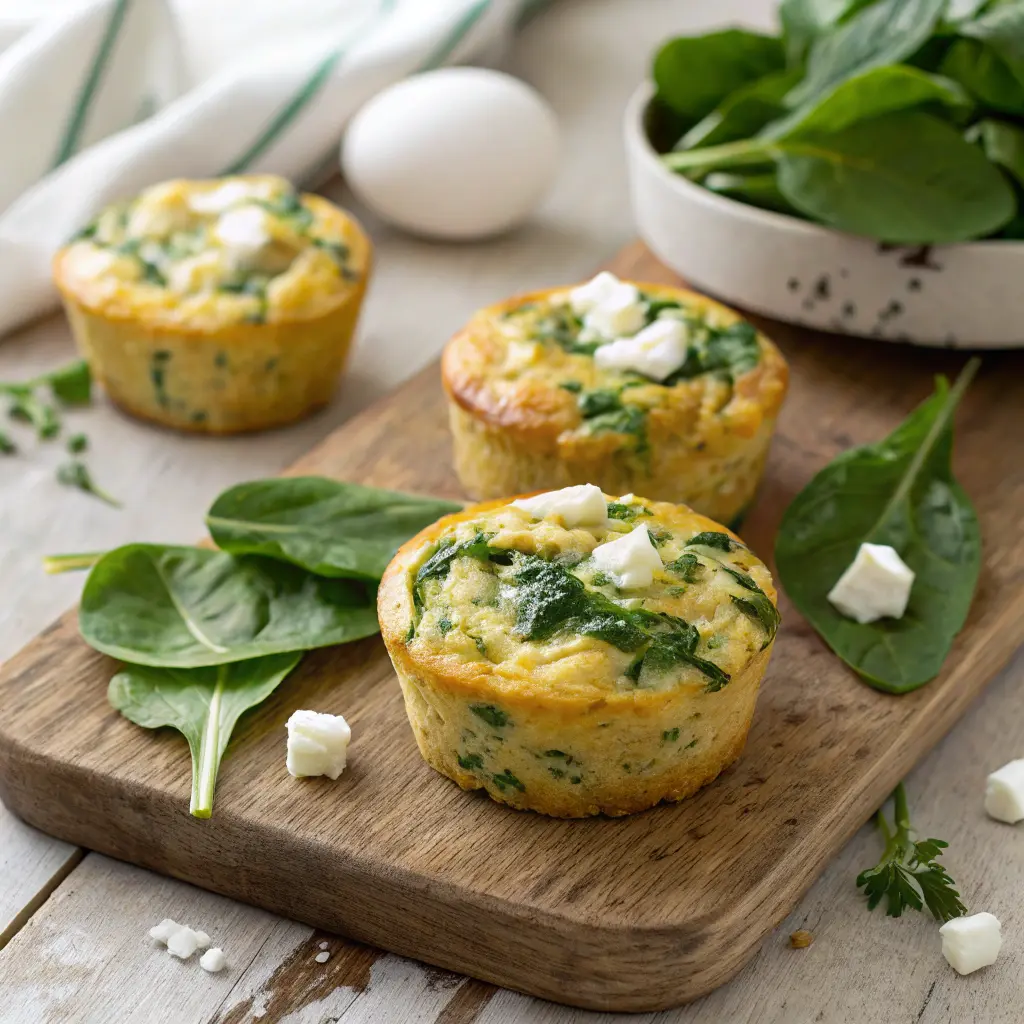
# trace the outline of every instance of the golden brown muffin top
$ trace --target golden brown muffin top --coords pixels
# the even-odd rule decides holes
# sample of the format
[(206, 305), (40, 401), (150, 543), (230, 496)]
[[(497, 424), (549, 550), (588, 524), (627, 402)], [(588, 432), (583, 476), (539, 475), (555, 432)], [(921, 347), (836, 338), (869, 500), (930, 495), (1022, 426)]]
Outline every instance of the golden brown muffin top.
[[(639, 698), (645, 693), (679, 689), (696, 693), (718, 691), (773, 640), (778, 620), (769, 570), (733, 533), (684, 506), (653, 502), (631, 495), (612, 499), (593, 488), (603, 511), (583, 522), (556, 512), (547, 515), (504, 501), (475, 506), (440, 521), (402, 547), (382, 586), (382, 623), (390, 640), (400, 635), (408, 655), (419, 665), (471, 693), (577, 701)], [(606, 545), (628, 538), (637, 544), (638, 558), (626, 555), (626, 564), (638, 564), (640, 574), (631, 578), (621, 564), (621, 544), (613, 558)]]
[[(614, 451), (623, 448), (640, 453), (667, 439), (683, 440), (699, 451), (727, 450), (733, 436), (753, 437), (765, 418), (775, 417), (785, 394), (789, 371), (776, 346), (736, 313), (707, 298), (679, 288), (633, 282), (619, 282), (636, 289), (642, 313), (627, 333), (614, 337), (591, 326), (589, 315), (573, 307), (573, 288), (552, 289), (516, 297), (479, 312), (449, 343), (443, 358), (443, 378), (452, 399), (487, 423), (533, 438), (569, 442), (588, 437)], [(609, 366), (599, 353), (610, 344), (666, 322), (685, 340), (677, 367), (659, 380), (642, 372)]]
[(298, 192), (286, 179), (271, 175), (249, 175), (197, 181), (178, 179), (150, 187), (133, 199), (108, 206), (56, 255), (55, 272), (59, 286), (88, 308), (114, 318), (135, 318), (158, 324), (214, 329), (235, 323), (269, 323), (309, 319), (327, 312), (352, 291), (366, 271), (368, 244), (357, 224), (331, 203), (319, 197)]

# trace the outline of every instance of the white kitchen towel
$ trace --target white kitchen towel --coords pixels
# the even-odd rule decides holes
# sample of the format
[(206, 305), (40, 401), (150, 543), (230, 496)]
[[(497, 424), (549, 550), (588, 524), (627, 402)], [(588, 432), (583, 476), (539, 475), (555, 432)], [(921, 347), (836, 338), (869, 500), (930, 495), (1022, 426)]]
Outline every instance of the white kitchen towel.
[[(402, 77), (446, 64), (494, 60), (511, 31), (538, 4), (537, 0), (223, 0), (0, 0), (0, 334), (50, 308), (56, 299), (49, 272), (53, 252), (103, 205), (163, 179), (247, 172), (276, 172), (301, 184), (317, 180), (334, 164), (345, 121), (373, 94)], [(43, 13), (33, 20), (33, 2)]]

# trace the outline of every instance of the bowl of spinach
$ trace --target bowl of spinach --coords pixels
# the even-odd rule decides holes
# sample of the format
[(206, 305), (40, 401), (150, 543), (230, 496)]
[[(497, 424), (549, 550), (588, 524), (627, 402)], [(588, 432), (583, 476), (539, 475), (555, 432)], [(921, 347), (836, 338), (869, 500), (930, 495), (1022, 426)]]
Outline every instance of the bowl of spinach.
[(1024, 296), (1017, 283), (1024, 270), (1024, 0), (782, 0), (775, 35), (734, 28), (666, 41), (654, 55), (651, 80), (638, 90), (626, 111), (626, 142), (634, 210), (640, 234), (663, 261), (700, 288), (767, 316), (847, 334), (941, 346), (1010, 347), (1024, 344)]

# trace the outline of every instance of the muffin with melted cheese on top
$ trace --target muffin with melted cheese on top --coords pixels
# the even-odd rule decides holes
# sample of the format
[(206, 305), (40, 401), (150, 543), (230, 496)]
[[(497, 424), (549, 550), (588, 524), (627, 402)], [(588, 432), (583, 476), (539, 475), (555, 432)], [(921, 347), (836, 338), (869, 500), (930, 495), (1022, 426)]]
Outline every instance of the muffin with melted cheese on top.
[(109, 206), (56, 255), (53, 269), (74, 333), (95, 374), (114, 401), (135, 415), (183, 429), (217, 433), (258, 429), (289, 422), (326, 403), (332, 396), (349, 350), (369, 273), (370, 244), (356, 221), (322, 197), (298, 193), (288, 181), (268, 174), (200, 181), (174, 180), (149, 188), (134, 199)]
[(635, 491), (657, 499), (684, 503), (721, 522), (736, 524), (749, 504), (760, 477), (788, 378), (787, 366), (776, 346), (731, 309), (681, 288), (628, 282), (603, 272), (586, 284), (519, 296), (480, 311), (447, 345), (442, 364), (458, 475), (468, 493), (478, 500), (593, 481), (609, 493)]
[(425, 761), (467, 790), (481, 788), (497, 801), (559, 817), (626, 814), (688, 796), (717, 776), (742, 750), (778, 624), (774, 589), (768, 569), (728, 530), (683, 506), (653, 502), (631, 495), (612, 499), (590, 484), (531, 497), (480, 504), (440, 520), (401, 547), (385, 574), (377, 600), (382, 633), (403, 690), (408, 716)]

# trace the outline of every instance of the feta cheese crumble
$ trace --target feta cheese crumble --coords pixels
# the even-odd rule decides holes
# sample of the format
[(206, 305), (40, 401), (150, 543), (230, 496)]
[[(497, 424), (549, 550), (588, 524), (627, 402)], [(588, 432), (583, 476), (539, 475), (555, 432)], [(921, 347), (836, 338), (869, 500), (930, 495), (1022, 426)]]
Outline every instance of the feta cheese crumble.
[(664, 380), (685, 362), (688, 349), (687, 330), (681, 321), (673, 319), (661, 319), (655, 321), (631, 337), (619, 339), (597, 349), (594, 354), (595, 364), (600, 368), (624, 371), (634, 371), (657, 381)]
[(535, 519), (542, 519), (552, 516), (559, 516), (567, 528), (585, 525), (602, 525), (607, 519), (607, 508), (603, 493), (599, 487), (591, 484), (582, 484), (542, 493), (532, 497), (516, 499), (510, 503), (513, 507), (519, 508)]
[(267, 228), (267, 212), (259, 207), (250, 205), (229, 210), (220, 216), (214, 230), (216, 237), (227, 247), (234, 250), (241, 255), (255, 255), (272, 240)]
[(256, 198), (269, 199), (273, 194), (273, 185), (269, 182), (252, 183), (234, 179), (209, 190), (192, 192), (188, 197), (188, 205), (195, 212), (205, 214), (218, 214), (245, 200)]
[(222, 950), (218, 947), (214, 947), (207, 950), (200, 959), (199, 963), (203, 970), (212, 973), (216, 973), (221, 971), (225, 968), (227, 963), (226, 958)]
[(287, 721), (287, 770), (293, 777), (326, 776), (333, 780), (338, 778), (346, 766), (347, 751), (351, 736), (351, 730), (343, 716), (299, 709)]
[(170, 954), (181, 959), (189, 959), (199, 947), (198, 937), (194, 931), (186, 926), (181, 926), (167, 939), (167, 949)]
[(166, 946), (169, 938), (174, 934), (182, 927), (171, 919), (164, 919), (149, 930), (149, 936), (158, 945)]
[(827, 595), (829, 600), (841, 614), (862, 624), (870, 623), (884, 617), (901, 618), (906, 610), (915, 575), (891, 546), (862, 543), (854, 560)]
[(620, 587), (627, 588), (647, 587), (652, 584), (654, 571), (662, 568), (661, 558), (651, 538), (646, 524), (641, 524), (625, 535), (600, 545), (593, 550), (592, 555), (595, 566), (613, 576)]
[(1014, 824), (1024, 819), (1024, 759), (1010, 762), (988, 776), (985, 789), (984, 808), (989, 816), (1004, 823)]
[(620, 280), (609, 272), (601, 272), (590, 281), (572, 290), (569, 295), (570, 305), (574, 312), (583, 316), (584, 327), (602, 337), (611, 338), (634, 334), (643, 327), (646, 317), (646, 308), (635, 285)]
[(942, 940), (942, 953), (951, 966), (963, 976), (995, 962), (1001, 949), (1001, 926), (999, 920), (991, 913), (983, 912), (969, 916), (954, 918), (944, 924), (939, 930)]
[(317, 953), (314, 959), (319, 963), (323, 964), (329, 960), (330, 956), (329, 951), (322, 951)]

